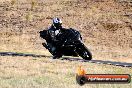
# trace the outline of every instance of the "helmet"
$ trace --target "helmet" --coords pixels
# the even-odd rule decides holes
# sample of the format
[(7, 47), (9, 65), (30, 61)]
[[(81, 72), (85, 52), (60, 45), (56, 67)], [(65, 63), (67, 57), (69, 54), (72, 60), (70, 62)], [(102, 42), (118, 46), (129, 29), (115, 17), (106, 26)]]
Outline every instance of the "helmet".
[(62, 26), (61, 27), (62, 23), (61, 19), (57, 18), (53, 18), (53, 25), (56, 29), (57, 28), (63, 27)]

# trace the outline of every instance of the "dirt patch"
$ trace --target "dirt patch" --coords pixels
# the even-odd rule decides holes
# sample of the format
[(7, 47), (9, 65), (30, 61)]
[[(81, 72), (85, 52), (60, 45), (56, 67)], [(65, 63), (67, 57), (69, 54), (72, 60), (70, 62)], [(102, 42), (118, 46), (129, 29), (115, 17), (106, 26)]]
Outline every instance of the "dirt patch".
[(131, 10), (132, 12), (131, 5), (131, 1), (113, 0), (62, 0), (52, 0), (50, 1), (46, 0), (44, 1), (40, 0), (38, 1), (37, 1), (33, 9), (31, 9), (31, 1), (18, 1), (13, 5), (11, 5), (10, 1), (1, 2), (0, 5), (0, 49), (4, 51), (20, 51), (25, 52), (32, 51), (41, 52), (41, 50), (44, 55), (44, 49), (41, 44), (43, 41), (39, 36), (38, 32), (41, 30), (45, 29), (49, 26), (51, 25), (51, 19), (54, 17), (58, 17), (62, 18), (63, 22), (63, 25), (68, 28), (71, 27), (76, 29), (80, 31), (83, 37), (85, 43), (92, 52), (95, 58), (95, 59), (99, 59), (106, 60), (106, 59), (111, 60), (115, 59), (115, 61), (121, 60), (123, 57), (127, 61), (129, 58), (128, 62), (132, 61), (130, 58), (132, 58), (132, 24), (131, 26), (132, 21)]

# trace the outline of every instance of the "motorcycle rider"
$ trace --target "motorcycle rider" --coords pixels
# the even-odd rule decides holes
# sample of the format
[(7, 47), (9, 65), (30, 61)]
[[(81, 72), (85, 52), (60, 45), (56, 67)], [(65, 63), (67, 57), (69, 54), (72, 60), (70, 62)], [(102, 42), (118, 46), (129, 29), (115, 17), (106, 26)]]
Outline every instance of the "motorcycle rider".
[[(50, 46), (50, 51), (52, 52), (53, 58), (54, 59), (55, 59), (59, 56), (56, 54), (59, 54), (59, 50), (58, 50), (61, 45), (61, 44), (64, 39), (59, 36), (63, 35), (66, 31), (66, 29), (62, 27), (62, 20), (58, 18), (53, 18), (53, 22), (51, 26), (47, 29), (47, 33), (48, 37), (49, 38), (47, 42), (49, 42), (47, 44), (43, 43), (42, 43), (45, 48), (49, 48)], [(61, 38), (62, 41), (60, 41)]]
[(40, 32), (40, 37), (46, 40), (46, 43), (42, 43), (44, 47), (48, 49), (51, 54), (53, 55), (53, 59), (59, 58), (63, 56), (61, 55), (71, 56), (73, 55), (78, 56), (78, 55), (82, 57), (82, 58), (86, 60), (90, 60), (92, 59), (92, 55), (84, 44), (83, 45), (82, 38), (80, 32), (76, 30), (71, 28), (67, 29), (62, 27), (62, 23), (61, 19), (57, 18), (53, 18), (53, 22), (51, 26), (46, 30), (40, 31), (39, 34)]

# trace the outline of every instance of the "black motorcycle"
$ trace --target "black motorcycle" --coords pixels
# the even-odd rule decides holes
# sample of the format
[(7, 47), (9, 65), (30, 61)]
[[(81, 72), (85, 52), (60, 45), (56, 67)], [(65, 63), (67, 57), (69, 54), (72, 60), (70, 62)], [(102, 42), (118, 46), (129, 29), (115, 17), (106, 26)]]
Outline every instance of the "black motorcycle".
[(56, 51), (55, 53), (51, 51), (52, 47), (50, 45), (51, 42), (49, 43), (50, 40), (47, 34), (47, 30), (40, 31), (40, 37), (46, 40), (46, 43), (43, 43), (43, 46), (47, 49), (48, 49), (50, 53), (54, 56), (56, 55), (58, 58), (62, 57), (63, 55), (66, 56), (80, 56), (84, 59), (86, 60), (90, 60), (92, 59), (92, 55), (91, 53), (86, 46), (82, 43), (82, 39), (81, 34), (77, 31), (73, 29), (69, 28), (71, 29), (67, 29), (66, 32), (65, 32), (59, 36), (58, 40), (60, 40), (54, 44), (56, 47)]

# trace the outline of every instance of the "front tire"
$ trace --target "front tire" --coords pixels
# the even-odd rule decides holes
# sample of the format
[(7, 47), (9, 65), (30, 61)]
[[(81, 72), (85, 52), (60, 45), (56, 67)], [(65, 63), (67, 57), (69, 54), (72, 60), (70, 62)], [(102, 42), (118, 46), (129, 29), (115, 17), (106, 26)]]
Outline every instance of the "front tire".
[(92, 58), (92, 54), (84, 44), (82, 44), (78, 46), (76, 52), (77, 50), (77, 52), (79, 55), (80, 56), (84, 59), (87, 60), (91, 60)]

